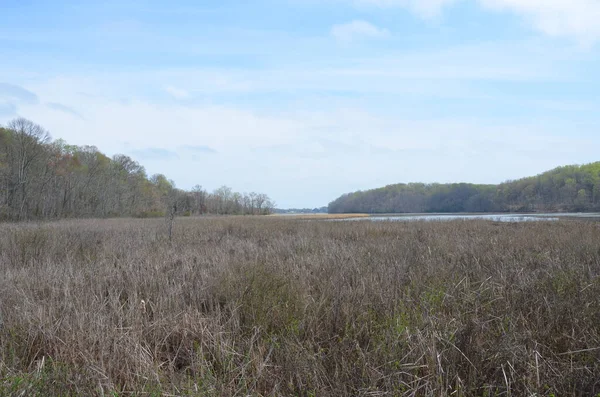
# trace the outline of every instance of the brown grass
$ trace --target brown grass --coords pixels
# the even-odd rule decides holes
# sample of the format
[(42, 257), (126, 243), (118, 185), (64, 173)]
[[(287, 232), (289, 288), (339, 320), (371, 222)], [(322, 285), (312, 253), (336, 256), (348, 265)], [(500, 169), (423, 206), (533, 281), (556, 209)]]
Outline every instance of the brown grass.
[(177, 219), (172, 245), (167, 241), (164, 222), (157, 220), (68, 221), (44, 224), (0, 225), (0, 307), (3, 323), (0, 330), (0, 395), (66, 395), (325, 396), (523, 396), (527, 395), (592, 396), (600, 392), (600, 229), (597, 223), (564, 221), (552, 223), (499, 224), (485, 221), (425, 222), (308, 222), (280, 217), (250, 218)]

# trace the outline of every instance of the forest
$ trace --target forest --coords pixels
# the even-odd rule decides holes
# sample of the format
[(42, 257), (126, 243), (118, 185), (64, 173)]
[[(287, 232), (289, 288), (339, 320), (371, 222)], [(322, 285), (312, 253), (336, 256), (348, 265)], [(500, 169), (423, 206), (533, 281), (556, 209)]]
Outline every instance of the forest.
[(486, 185), (462, 183), (446, 184), (433, 184), (415, 183), (390, 185), (376, 189), (345, 194), (329, 204), (328, 209), (329, 213), (425, 213), (490, 212), (587, 212), (600, 210), (600, 161), (591, 164), (562, 166), (536, 176), (505, 182), (498, 185)]
[(24, 118), (18, 118), (8, 123), (7, 127), (0, 127), (0, 220), (18, 221), (23, 220), (86, 217), (158, 217), (170, 213), (181, 215), (222, 214), (256, 215), (272, 213), (275, 204), (265, 193), (237, 193), (225, 185), (209, 193), (199, 185), (189, 191), (176, 188), (174, 182), (161, 174), (148, 176), (143, 166), (126, 155), (118, 154), (110, 158), (93, 146), (73, 146), (62, 140), (53, 140), (44, 128)]

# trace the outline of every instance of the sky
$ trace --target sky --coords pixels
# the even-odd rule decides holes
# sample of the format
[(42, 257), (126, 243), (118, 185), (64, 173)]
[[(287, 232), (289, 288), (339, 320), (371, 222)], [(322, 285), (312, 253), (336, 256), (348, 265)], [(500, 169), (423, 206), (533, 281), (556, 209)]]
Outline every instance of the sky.
[(54, 138), (78, 145), (92, 145), (108, 155), (127, 154), (144, 166), (148, 174), (163, 173), (184, 190), (198, 184), (211, 191), (225, 184), (240, 192), (265, 192), (282, 208), (321, 207), (347, 192), (409, 182), (453, 182), (496, 183), (536, 174), (565, 164), (585, 164), (600, 159), (600, 0), (259, 0), (181, 1), (0, 0), (0, 126), (19, 116), (43, 125)]

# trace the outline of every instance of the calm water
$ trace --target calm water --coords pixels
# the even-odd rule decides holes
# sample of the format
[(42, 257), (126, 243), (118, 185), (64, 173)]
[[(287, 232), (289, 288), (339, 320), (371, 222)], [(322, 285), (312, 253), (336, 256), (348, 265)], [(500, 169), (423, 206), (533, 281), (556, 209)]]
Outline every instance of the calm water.
[(367, 218), (357, 218), (345, 219), (345, 221), (440, 221), (463, 220), (479, 219), (500, 222), (525, 222), (548, 221), (557, 221), (561, 218), (568, 217), (600, 219), (600, 214), (580, 213), (567, 213), (557, 214), (552, 214), (405, 214), (379, 216), (375, 215)]

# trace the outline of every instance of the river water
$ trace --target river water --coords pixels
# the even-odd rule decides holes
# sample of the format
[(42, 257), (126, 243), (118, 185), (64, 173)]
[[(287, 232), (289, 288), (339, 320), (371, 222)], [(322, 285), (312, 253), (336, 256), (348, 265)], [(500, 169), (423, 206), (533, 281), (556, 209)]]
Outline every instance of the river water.
[(373, 215), (369, 217), (344, 219), (346, 221), (442, 221), (479, 219), (500, 222), (525, 222), (548, 221), (557, 221), (562, 218), (587, 218), (600, 220), (600, 213), (589, 213), (551, 213), (543, 214), (539, 213), (533, 214), (517, 214), (511, 213), (509, 214), (402, 214), (380, 215)]

